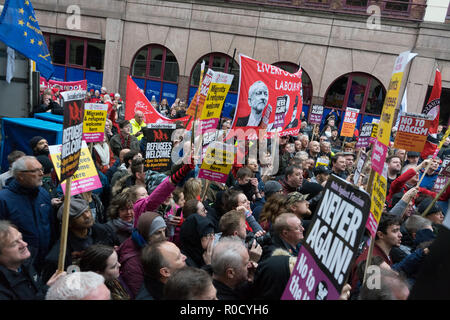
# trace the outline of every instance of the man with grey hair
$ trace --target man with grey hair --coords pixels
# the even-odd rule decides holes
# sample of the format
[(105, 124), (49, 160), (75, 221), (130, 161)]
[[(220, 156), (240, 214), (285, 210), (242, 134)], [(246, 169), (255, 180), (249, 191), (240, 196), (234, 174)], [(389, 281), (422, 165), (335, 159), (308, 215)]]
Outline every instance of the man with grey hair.
[(238, 118), (236, 122), (237, 127), (253, 126), (255, 127), (259, 126), (263, 116), (263, 112), (268, 102), (269, 96), (269, 91), (265, 83), (261, 81), (257, 81), (250, 86), (248, 94), (248, 104), (251, 109), (249, 116), (245, 117)]
[(43, 172), (43, 168), (40, 162), (34, 156), (23, 156), (13, 163), (12, 168), (13, 178), (5, 188), (0, 191), (0, 219), (10, 220), (23, 235), (24, 241), (28, 243), (28, 248), (34, 261), (33, 265), (40, 273), (44, 259), (55, 240), (56, 233), (55, 232), (56, 227), (54, 219), (50, 194), (42, 186)]
[(27, 244), (23, 239), (22, 234), (16, 227), (6, 220), (0, 220), (0, 300), (43, 300), (48, 287), (61, 276), (66, 272), (59, 273), (58, 270), (49, 281), (44, 285), (38, 275), (30, 260), (31, 255)]
[(213, 250), (211, 261), (211, 265), (213, 272), (213, 284), (217, 290), (217, 298), (220, 300), (233, 300), (250, 299), (251, 286), (253, 281), (253, 277), (257, 267), (257, 264), (251, 261), (249, 256), (248, 251), (243, 242), (239, 237), (235, 236), (221, 238)]
[(138, 140), (139, 142), (143, 137), (143, 128), (146, 127), (146, 123), (144, 121), (145, 119), (143, 111), (137, 110), (135, 113), (134, 118), (130, 120), (131, 128), (131, 135), (134, 135)]
[(111, 300), (110, 291), (104, 283), (105, 279), (100, 274), (90, 271), (86, 272), (74, 272), (59, 278), (49, 289), (46, 295), (46, 300)]

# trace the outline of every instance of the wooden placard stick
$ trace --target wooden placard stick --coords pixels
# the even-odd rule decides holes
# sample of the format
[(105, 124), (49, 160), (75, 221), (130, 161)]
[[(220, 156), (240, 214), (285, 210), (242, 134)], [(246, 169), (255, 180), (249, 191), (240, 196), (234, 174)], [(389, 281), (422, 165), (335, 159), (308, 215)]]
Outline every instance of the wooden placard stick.
[(64, 270), (65, 260), (67, 245), (68, 230), (70, 207), (70, 196), (72, 176), (66, 179), (66, 189), (64, 197), (63, 210), (62, 223), (60, 243), (60, 247), (58, 263), (58, 272), (63, 272)]
[(445, 185), (439, 192), (433, 200), (425, 210), (422, 214), (422, 217), (425, 217), (426, 215), (433, 206), (438, 200), (440, 197), (446, 190), (450, 184), (450, 178), (449, 178), (446, 183)]
[[(367, 271), (368, 267), (370, 264), (375, 241), (375, 237), (371, 236), (371, 240), (366, 260), (366, 261), (364, 272), (363, 283), (364, 285), (367, 279)], [(372, 199), (372, 188), (373, 182), (375, 175), (375, 170), (371, 169), (368, 183), (366, 189), (366, 193), (367, 191)]]

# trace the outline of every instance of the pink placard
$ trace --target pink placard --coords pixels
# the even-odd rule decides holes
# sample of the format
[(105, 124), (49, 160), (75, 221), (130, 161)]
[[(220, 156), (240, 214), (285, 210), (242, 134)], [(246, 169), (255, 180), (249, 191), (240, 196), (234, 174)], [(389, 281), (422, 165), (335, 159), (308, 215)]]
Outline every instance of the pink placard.
[(374, 146), (371, 160), (373, 169), (378, 173), (382, 175), (384, 165), (387, 154), (388, 148), (387, 146), (377, 140), (376, 140), (374, 144)]

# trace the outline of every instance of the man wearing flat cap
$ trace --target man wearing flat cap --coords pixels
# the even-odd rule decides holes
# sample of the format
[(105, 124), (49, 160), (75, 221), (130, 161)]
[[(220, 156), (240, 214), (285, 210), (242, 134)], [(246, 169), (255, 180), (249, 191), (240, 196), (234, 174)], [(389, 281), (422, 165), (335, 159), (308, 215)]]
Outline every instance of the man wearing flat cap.
[[(69, 218), (66, 255), (64, 269), (73, 264), (80, 258), (82, 252), (88, 247), (94, 244), (101, 244), (111, 246), (115, 246), (120, 244), (118, 238), (110, 228), (103, 224), (95, 223), (88, 202), (79, 196), (73, 196), (70, 201)], [(60, 249), (60, 240), (58, 240), (49, 253), (46, 258), (42, 276), (45, 281), (52, 275), (58, 264), (59, 253)], [(64, 207), (64, 203), (59, 209), (57, 215), (59, 221), (62, 221)]]

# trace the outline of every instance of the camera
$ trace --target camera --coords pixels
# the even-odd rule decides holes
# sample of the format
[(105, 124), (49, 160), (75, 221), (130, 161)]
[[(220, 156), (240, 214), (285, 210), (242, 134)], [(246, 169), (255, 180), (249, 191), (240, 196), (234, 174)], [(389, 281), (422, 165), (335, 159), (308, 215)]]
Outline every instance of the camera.
[(245, 239), (245, 243), (248, 249), (250, 249), (252, 246), (254, 241), (256, 240), (257, 243), (262, 247), (272, 244), (271, 236), (270, 233), (267, 233), (261, 236), (257, 237), (254, 236), (256, 235), (252, 232), (248, 232), (248, 233)]

